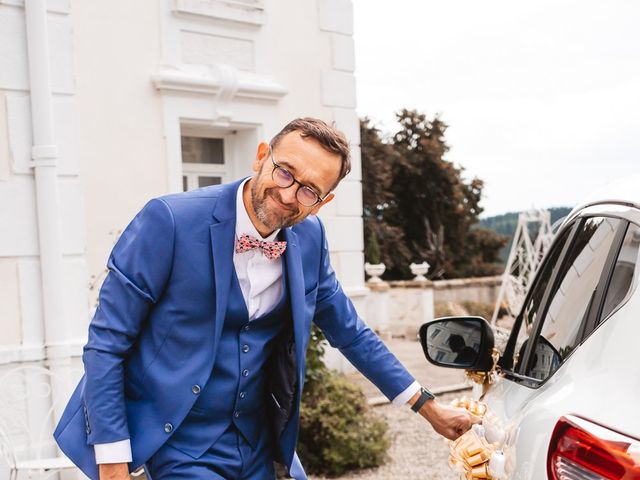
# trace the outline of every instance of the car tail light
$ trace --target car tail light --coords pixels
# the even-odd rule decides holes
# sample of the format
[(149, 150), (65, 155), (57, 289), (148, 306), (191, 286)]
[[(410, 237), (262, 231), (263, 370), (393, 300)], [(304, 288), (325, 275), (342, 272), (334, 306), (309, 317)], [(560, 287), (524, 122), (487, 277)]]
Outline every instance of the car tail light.
[(550, 443), (547, 459), (547, 466), (548, 478), (554, 480), (607, 480), (611, 479), (630, 480), (640, 480), (640, 441), (611, 430), (578, 417), (568, 415), (561, 418), (556, 425)]

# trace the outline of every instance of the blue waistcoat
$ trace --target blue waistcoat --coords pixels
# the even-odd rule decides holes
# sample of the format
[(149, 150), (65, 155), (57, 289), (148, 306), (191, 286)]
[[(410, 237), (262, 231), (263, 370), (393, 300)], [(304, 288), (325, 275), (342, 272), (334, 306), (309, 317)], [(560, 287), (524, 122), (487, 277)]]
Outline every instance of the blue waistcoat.
[(282, 275), (283, 294), (280, 300), (270, 312), (249, 322), (247, 309), (237, 277), (234, 271), (222, 333), (213, 370), (206, 385), (199, 391), (198, 398), (187, 416), (169, 441), (171, 445), (196, 458), (200, 457), (232, 423), (255, 449), (262, 428), (270, 428), (266, 418), (269, 413), (267, 406), (272, 399), (268, 398), (265, 365), (271, 354), (274, 341), (291, 317), (287, 287), (286, 275)]

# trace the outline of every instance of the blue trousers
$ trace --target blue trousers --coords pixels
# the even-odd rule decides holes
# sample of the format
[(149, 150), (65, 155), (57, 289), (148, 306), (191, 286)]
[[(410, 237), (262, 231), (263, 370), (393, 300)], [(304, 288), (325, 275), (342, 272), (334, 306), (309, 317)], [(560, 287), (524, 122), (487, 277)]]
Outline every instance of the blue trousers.
[(221, 436), (200, 458), (195, 458), (167, 443), (158, 450), (145, 465), (148, 477), (153, 480), (272, 480), (276, 478), (273, 462), (274, 457), (269, 438), (268, 428), (264, 429), (254, 450), (240, 432), (232, 424)]

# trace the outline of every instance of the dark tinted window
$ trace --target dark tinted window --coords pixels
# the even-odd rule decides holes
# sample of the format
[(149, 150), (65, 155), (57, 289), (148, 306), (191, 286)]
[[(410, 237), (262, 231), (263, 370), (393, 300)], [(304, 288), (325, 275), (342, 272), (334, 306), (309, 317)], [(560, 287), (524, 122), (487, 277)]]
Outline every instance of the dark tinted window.
[(518, 333), (518, 340), (516, 348), (516, 356), (514, 360), (514, 367), (519, 370), (520, 365), (518, 364), (522, 359), (524, 351), (523, 345), (530, 335), (534, 322), (541, 313), (542, 302), (544, 294), (550, 281), (554, 268), (557, 264), (562, 251), (570, 233), (571, 228), (566, 228), (560, 235), (554, 243), (542, 268), (536, 277), (529, 297), (522, 310), (523, 322)]
[(600, 319), (604, 320), (620, 305), (624, 302), (634, 289), (635, 285), (638, 281), (638, 276), (640, 244), (640, 227), (634, 224), (630, 224), (623, 240), (614, 268), (605, 299)]
[(536, 342), (534, 355), (525, 374), (530, 377), (543, 381), (550, 376), (576, 347), (581, 339), (582, 328), (588, 317), (592, 302), (619, 224), (621, 220), (605, 217), (585, 219), (580, 226), (565, 257), (544, 310), (544, 318), (540, 335)]
[(181, 138), (182, 161), (185, 163), (212, 164), (224, 164), (224, 139), (183, 136)]

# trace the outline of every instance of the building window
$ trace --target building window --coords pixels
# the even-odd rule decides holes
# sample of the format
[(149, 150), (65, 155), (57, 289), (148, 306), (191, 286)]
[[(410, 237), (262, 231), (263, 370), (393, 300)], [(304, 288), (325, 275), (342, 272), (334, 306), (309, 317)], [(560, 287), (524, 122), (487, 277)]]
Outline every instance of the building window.
[(225, 162), (224, 147), (224, 140), (220, 138), (211, 138), (191, 136), (181, 136), (181, 142), (183, 177), (183, 191), (220, 184), (226, 181), (228, 166)]

